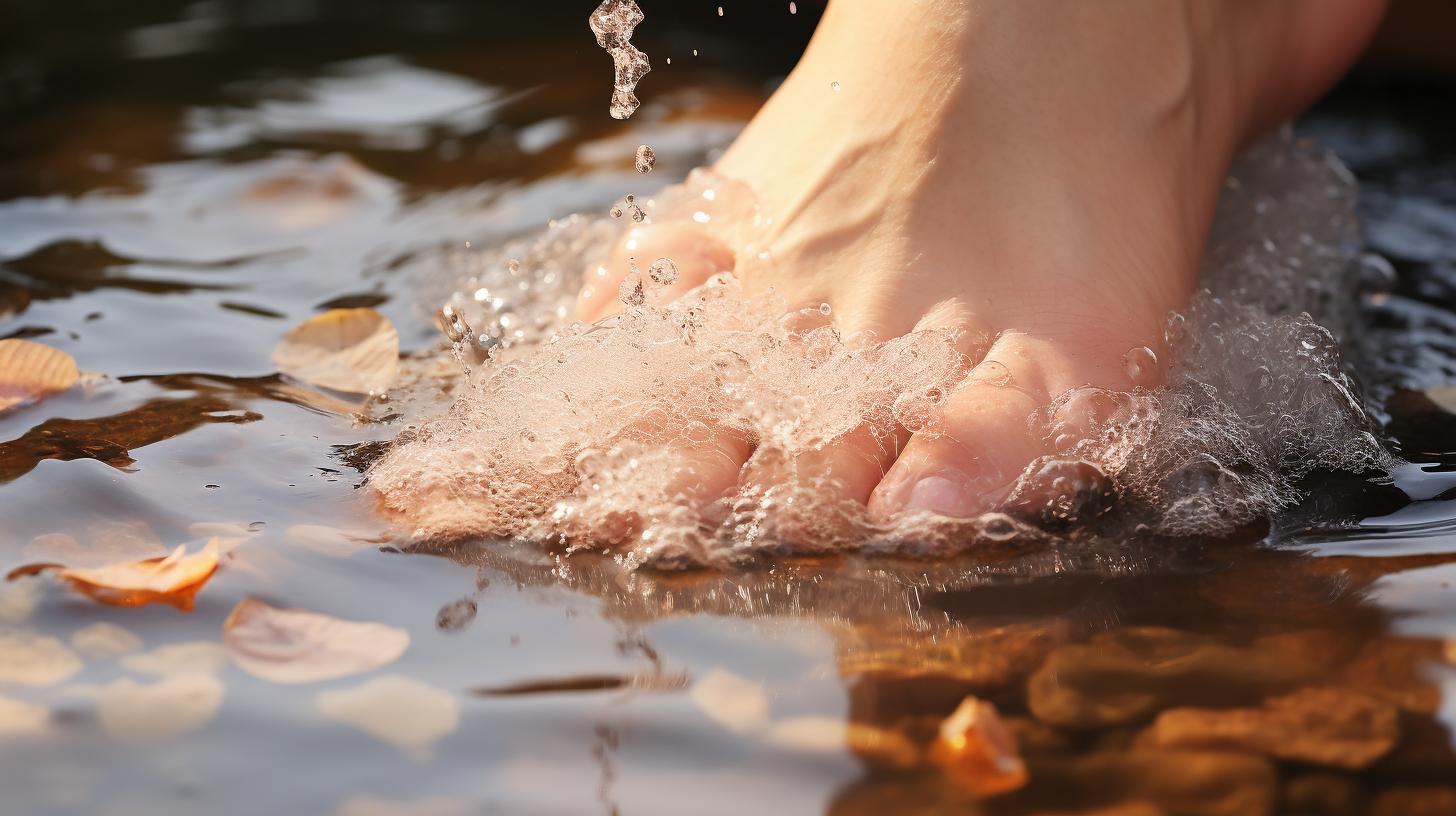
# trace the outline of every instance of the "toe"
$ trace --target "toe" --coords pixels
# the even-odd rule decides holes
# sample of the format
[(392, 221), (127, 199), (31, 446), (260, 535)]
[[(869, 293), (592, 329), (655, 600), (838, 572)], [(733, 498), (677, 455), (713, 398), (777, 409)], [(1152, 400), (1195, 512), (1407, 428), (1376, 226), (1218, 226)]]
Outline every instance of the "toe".
[(957, 517), (969, 517), (992, 507), (1027, 464), (1046, 453), (1041, 436), (1033, 432), (1029, 418), (1047, 400), (1034, 383), (1020, 383), (1012, 370), (993, 356), (988, 356), (942, 404), (939, 417), (913, 436), (868, 501), (871, 513), (884, 518), (899, 512), (927, 511)]
[(588, 270), (577, 303), (576, 314), (580, 320), (595, 321), (620, 309), (619, 286), (634, 267), (644, 276), (658, 259), (671, 259), (678, 271), (677, 280), (669, 285), (654, 287), (647, 280), (649, 302), (665, 303), (706, 282), (712, 275), (734, 269), (735, 253), (724, 243), (688, 225), (673, 223), (663, 223), (631, 228), (618, 242), (604, 264)]

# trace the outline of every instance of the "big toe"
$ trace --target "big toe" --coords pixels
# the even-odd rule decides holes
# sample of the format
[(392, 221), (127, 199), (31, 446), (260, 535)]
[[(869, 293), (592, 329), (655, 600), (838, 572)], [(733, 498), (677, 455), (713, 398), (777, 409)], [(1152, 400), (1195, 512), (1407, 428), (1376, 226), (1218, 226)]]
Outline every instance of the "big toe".
[[(664, 303), (675, 299), (705, 282), (715, 274), (734, 270), (735, 252), (723, 242), (687, 225), (674, 223), (663, 223), (631, 228), (617, 243), (604, 264), (588, 270), (577, 301), (576, 314), (579, 319), (593, 322), (618, 310), (623, 306), (620, 291), (621, 283), (635, 269), (643, 277), (644, 295), (649, 302)], [(669, 273), (660, 284), (649, 278), (650, 269), (661, 259), (670, 260), (676, 271), (676, 279), (672, 281)]]

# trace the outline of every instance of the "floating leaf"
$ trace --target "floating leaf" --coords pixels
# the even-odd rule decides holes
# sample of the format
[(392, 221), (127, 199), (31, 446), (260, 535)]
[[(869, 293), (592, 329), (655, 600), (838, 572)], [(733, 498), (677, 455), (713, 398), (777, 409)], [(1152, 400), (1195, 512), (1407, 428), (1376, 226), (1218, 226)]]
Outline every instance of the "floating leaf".
[(119, 740), (136, 743), (153, 743), (194, 730), (209, 722), (219, 710), (224, 692), (223, 682), (207, 673), (185, 673), (167, 677), (155, 684), (143, 685), (128, 677), (120, 678), (101, 688), (98, 694), (98, 719), (105, 730)]
[(86, 657), (94, 659), (102, 659), (141, 651), (143, 643), (139, 636), (127, 629), (107, 622), (98, 622), (82, 628), (73, 633), (70, 639), (71, 646)]
[(21, 339), (0, 339), (0, 411), (24, 403), (42, 399), (70, 388), (80, 377), (74, 358), (70, 355), (48, 346)]
[[(219, 539), (214, 537), (200, 552), (188, 556), (183, 544), (166, 557), (110, 564), (94, 568), (61, 568), (57, 576), (75, 590), (105, 604), (124, 607), (135, 607), (153, 603), (167, 603), (182, 611), (191, 611), (195, 595), (218, 567)], [(10, 573), (14, 575), (35, 567), (24, 567)]]
[(770, 701), (762, 685), (721, 668), (715, 668), (699, 680), (693, 687), (690, 694), (692, 700), (703, 713), (729, 730), (739, 734), (746, 734), (767, 726), (770, 721)]
[(1018, 789), (1027, 783), (1029, 776), (1015, 739), (1001, 721), (994, 705), (969, 695), (950, 716), (943, 721), (936, 739), (931, 744), (928, 755), (933, 763), (940, 765), (950, 779), (973, 796), (988, 797)]
[(372, 308), (334, 309), (309, 319), (291, 330), (273, 352), (271, 359), (281, 371), (313, 385), (345, 392), (366, 394), (384, 390), (394, 382), (398, 370), (399, 341), (396, 329), (388, 319)]
[(350, 724), (381, 740), (406, 750), (417, 762), (429, 759), (429, 747), (439, 739), (455, 731), (460, 723), (460, 705), (449, 693), (416, 680), (396, 675), (384, 675), (353, 688), (323, 691), (315, 697), (315, 706), (324, 716)]
[(0, 735), (33, 734), (43, 732), (50, 718), (50, 711), (47, 706), (19, 700), (0, 694)]
[(83, 668), (83, 661), (60, 641), (52, 637), (41, 636), (28, 631), (0, 629), (0, 683), (16, 683), (39, 687), (52, 685), (72, 677)]
[(411, 638), (406, 630), (378, 623), (349, 621), (302, 609), (279, 609), (248, 597), (236, 606), (223, 625), (222, 643), (236, 666), (260, 678), (281, 683), (303, 683), (332, 679), (375, 670), (398, 659), (408, 648)]

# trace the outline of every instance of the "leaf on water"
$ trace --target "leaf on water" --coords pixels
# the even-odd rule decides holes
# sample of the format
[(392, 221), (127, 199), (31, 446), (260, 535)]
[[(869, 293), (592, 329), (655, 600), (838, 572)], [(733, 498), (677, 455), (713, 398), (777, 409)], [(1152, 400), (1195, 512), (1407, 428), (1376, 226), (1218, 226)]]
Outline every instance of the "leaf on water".
[(273, 352), (271, 360), (283, 372), (313, 385), (344, 392), (365, 394), (386, 390), (395, 381), (399, 359), (399, 339), (394, 325), (381, 314), (370, 308), (334, 309), (309, 319), (291, 330)]
[(227, 661), (227, 654), (223, 646), (217, 643), (200, 641), (165, 645), (145, 653), (126, 656), (121, 662), (122, 666), (130, 670), (166, 677), (190, 674), (215, 674)]
[(102, 659), (134, 653), (142, 650), (143, 642), (139, 636), (127, 629), (107, 622), (98, 622), (81, 628), (72, 634), (70, 641), (72, 648), (91, 659)]
[(238, 667), (260, 678), (281, 683), (304, 683), (332, 679), (376, 670), (398, 659), (408, 648), (411, 638), (406, 630), (378, 623), (349, 621), (302, 609), (279, 609), (248, 597), (236, 606), (223, 625), (222, 642), (229, 656)]
[(199, 552), (187, 556), (185, 545), (181, 545), (167, 557), (130, 562), (120, 562), (93, 568), (61, 568), (56, 577), (65, 582), (74, 590), (105, 604), (123, 607), (136, 607), (152, 603), (166, 603), (182, 611), (191, 611), (195, 594), (217, 569), (221, 540), (215, 537)]
[(362, 531), (352, 532), (337, 528), (323, 525), (301, 524), (290, 526), (284, 533), (284, 541), (288, 543), (303, 546), (325, 555), (342, 558), (347, 557), (360, 550), (372, 548), (387, 540), (376, 533), (370, 533)]
[(430, 756), (430, 746), (439, 739), (455, 731), (461, 722), (459, 702), (447, 692), (413, 679), (396, 675), (384, 675), (353, 688), (322, 691), (315, 698), (315, 706), (324, 716), (355, 726), (378, 739), (405, 750), (417, 761), (427, 761)]
[(0, 694), (0, 735), (34, 734), (43, 732), (50, 718), (50, 711), (47, 706), (19, 700)]
[(931, 761), (940, 766), (951, 780), (974, 797), (988, 797), (1018, 789), (1027, 783), (1029, 776), (1015, 739), (1002, 721), (995, 707), (990, 703), (969, 695), (952, 714), (942, 722), (937, 737), (930, 746), (928, 756)]
[(49, 686), (68, 679), (82, 670), (83, 660), (63, 644), (60, 640), (21, 630), (0, 629), (0, 684), (16, 683), (37, 687)]
[(169, 676), (155, 684), (143, 685), (128, 676), (118, 679), (100, 689), (97, 695), (98, 718), (103, 728), (112, 736), (121, 741), (144, 744), (158, 742), (196, 729), (213, 719), (220, 707), (224, 692), (224, 684), (211, 674), (191, 672)]
[(710, 718), (734, 733), (746, 734), (767, 726), (770, 721), (770, 701), (763, 686), (722, 668), (715, 668), (699, 680), (692, 688), (690, 696), (697, 707)]
[(21, 339), (0, 339), (0, 413), (17, 405), (42, 399), (68, 389), (78, 380), (79, 374), (75, 361), (70, 355), (48, 346)]

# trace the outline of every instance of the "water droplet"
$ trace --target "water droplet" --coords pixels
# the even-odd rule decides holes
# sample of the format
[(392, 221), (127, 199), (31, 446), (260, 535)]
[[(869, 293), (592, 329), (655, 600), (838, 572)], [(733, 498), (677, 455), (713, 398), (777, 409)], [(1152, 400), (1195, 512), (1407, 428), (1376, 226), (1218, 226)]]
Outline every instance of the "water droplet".
[(631, 194), (627, 194), (624, 199), (626, 204), (631, 205), (635, 203), (635, 197)]
[(645, 303), (645, 294), (642, 276), (634, 270), (624, 278), (619, 288), (619, 297), (626, 306), (639, 307)]
[(669, 286), (676, 282), (679, 276), (678, 269), (672, 260), (665, 258), (660, 258), (648, 270), (649, 277), (656, 283), (663, 286)]
[(796, 3), (791, 1), (789, 4), (789, 14), (796, 14), (797, 10)]
[(1124, 370), (1135, 385), (1148, 386), (1155, 383), (1158, 362), (1155, 353), (1146, 347), (1138, 347), (1129, 351), (1123, 356), (1122, 365)]
[(518, 273), (520, 266), (520, 262), (515, 259), (511, 259), (508, 263), (508, 267), (511, 273)]
[(615, 218), (620, 218), (623, 214), (623, 210), (619, 207), (614, 205), (609, 211), (611, 216)]
[(630, 204), (631, 216), (634, 222), (641, 223), (645, 220), (646, 216), (644, 211), (640, 207), (635, 204)]
[(637, 149), (635, 157), (635, 166), (638, 173), (642, 174), (646, 174), (651, 172), (655, 165), (656, 160), (655, 153), (650, 146), (643, 144)]
[(836, 81), (832, 81), (830, 84), (831, 89), (835, 91), (841, 90), (840, 83)]
[(722, 6), (718, 6), (717, 9), (719, 18), (724, 16), (724, 11)]
[(599, 44), (612, 56), (615, 68), (614, 85), (609, 112), (614, 119), (628, 119), (640, 105), (634, 93), (637, 82), (651, 70), (647, 55), (629, 43), (635, 28), (645, 17), (634, 0), (604, 0), (589, 17), (589, 25)]
[(820, 304), (819, 311), (822, 315), (829, 316), (832, 311), (832, 307), (826, 302)]

